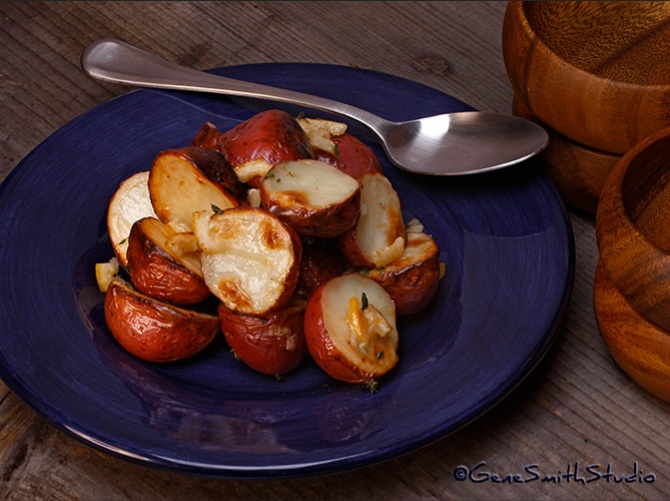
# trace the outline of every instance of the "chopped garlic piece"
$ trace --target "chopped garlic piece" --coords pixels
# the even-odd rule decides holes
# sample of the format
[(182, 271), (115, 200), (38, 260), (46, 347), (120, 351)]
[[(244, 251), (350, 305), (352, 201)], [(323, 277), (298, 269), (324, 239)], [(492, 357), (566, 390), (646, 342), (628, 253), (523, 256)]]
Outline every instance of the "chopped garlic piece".
[(248, 190), (247, 195), (247, 200), (251, 207), (258, 208), (262, 205), (261, 204), (260, 190), (256, 188), (252, 188)]
[(263, 159), (258, 159), (246, 162), (234, 168), (235, 171), (240, 182), (245, 183), (256, 177), (264, 177), (272, 167), (270, 163)]
[(100, 292), (105, 293), (114, 277), (118, 276), (119, 270), (119, 263), (116, 257), (112, 257), (108, 263), (96, 263), (95, 268), (96, 279)]
[(334, 136), (339, 136), (345, 133), (347, 128), (346, 124), (329, 120), (321, 119), (301, 118), (297, 120), (303, 129), (312, 147), (334, 154), (335, 154), (336, 145), (330, 138)]
[(368, 304), (363, 305), (356, 296), (351, 296), (349, 303), (349, 323), (351, 330), (350, 344), (360, 352), (366, 354), (373, 351), (375, 337), (384, 337), (392, 331), (392, 327), (380, 311), (374, 305)]
[(405, 230), (409, 233), (423, 233), (424, 231), (424, 227), (420, 220), (416, 218), (413, 218), (407, 225)]

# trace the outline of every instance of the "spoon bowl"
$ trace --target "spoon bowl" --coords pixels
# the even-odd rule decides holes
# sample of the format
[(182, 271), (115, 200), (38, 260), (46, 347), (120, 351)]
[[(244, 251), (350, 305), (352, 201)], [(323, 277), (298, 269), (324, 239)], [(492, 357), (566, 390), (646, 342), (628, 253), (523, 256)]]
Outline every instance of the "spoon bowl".
[(521, 162), (542, 151), (548, 143), (548, 134), (542, 127), (528, 120), (511, 115), (476, 111), (443, 114), (404, 122), (392, 122), (357, 107), (317, 96), (223, 77), (175, 64), (120, 41), (112, 39), (102, 39), (88, 46), (82, 55), (81, 64), (88, 75), (101, 80), (146, 87), (225, 94), (294, 104), (331, 113), (351, 119), (369, 128), (378, 138), (391, 162), (401, 169), (419, 174), (440, 175), (465, 175), (494, 170)]

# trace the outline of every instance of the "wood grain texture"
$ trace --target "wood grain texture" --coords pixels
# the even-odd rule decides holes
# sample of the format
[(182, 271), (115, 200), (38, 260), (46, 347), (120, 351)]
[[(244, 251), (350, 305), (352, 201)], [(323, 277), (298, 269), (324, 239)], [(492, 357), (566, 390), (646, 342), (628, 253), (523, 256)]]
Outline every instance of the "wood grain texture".
[(549, 144), (539, 155), (543, 167), (550, 178), (555, 185), (564, 201), (572, 207), (590, 214), (595, 215), (602, 189), (608, 176), (616, 164), (620, 160), (621, 156), (593, 149), (579, 144), (559, 134), (555, 131), (547, 127), (533, 114), (519, 97), (515, 94), (512, 107), (513, 114), (533, 121), (545, 127), (550, 137)]
[(617, 288), (608, 275), (600, 261), (596, 270), (594, 285), (594, 305), (598, 325), (604, 341), (615, 360), (635, 381), (658, 397), (670, 402), (670, 333), (642, 316), (626, 299)]
[[(445, 438), (412, 453), (359, 470), (322, 477), (261, 482), (212, 480), (168, 473), (113, 457), (83, 444), (47, 423), (0, 383), (0, 500), (117, 500), (290, 500), (563, 499), (666, 499), (670, 497), (670, 422), (667, 418), (670, 406), (639, 387), (614, 363), (600, 337), (593, 310), (593, 277), (598, 259), (593, 218), (576, 212), (570, 213), (576, 240), (576, 272), (574, 294), (558, 339), (545, 359), (516, 390), (476, 422)], [(364, 67), (409, 78), (456, 96), (481, 109), (510, 113), (513, 94), (503, 63), (501, 37), (506, 2), (4, 2), (0, 3), (0, 143), (0, 179), (4, 179), (22, 158), (58, 128), (88, 110), (129, 89), (91, 80), (79, 68), (79, 57), (86, 44), (103, 37), (117, 37), (178, 62), (200, 68), (259, 62), (311, 61)], [(574, 469), (577, 462), (584, 478), (589, 464), (619, 476), (633, 474), (634, 467), (656, 475), (654, 483), (599, 480), (587, 483), (558, 476)], [(526, 468), (550, 479), (518, 483), (496, 483), (483, 472), (531, 477)], [(461, 465), (471, 470), (479, 465), (473, 480), (457, 481), (454, 474)]]
[(668, 207), (670, 200), (670, 172), (668, 168), (668, 157), (670, 153), (670, 129), (665, 129), (644, 140), (629, 151), (613, 169), (604, 186), (596, 217), (596, 233), (602, 264), (615, 286), (631, 305), (645, 317), (670, 332), (670, 242), (667, 231)]
[(667, 111), (670, 100), (670, 78), (667, 62), (670, 51), (670, 2), (511, 2), (506, 14), (503, 31), (504, 59), (515, 91), (541, 121), (573, 141), (601, 151), (622, 154), (653, 132), (670, 125), (670, 116)]

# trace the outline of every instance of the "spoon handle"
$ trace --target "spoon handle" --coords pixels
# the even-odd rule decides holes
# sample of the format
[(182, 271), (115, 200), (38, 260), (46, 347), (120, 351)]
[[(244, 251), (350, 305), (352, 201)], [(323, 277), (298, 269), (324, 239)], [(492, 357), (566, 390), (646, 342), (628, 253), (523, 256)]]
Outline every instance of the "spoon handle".
[(82, 55), (81, 64), (86, 73), (93, 77), (101, 80), (146, 87), (205, 92), (256, 98), (298, 105), (332, 113), (352, 119), (368, 127), (378, 135), (388, 122), (380, 117), (359, 108), (329, 99), (284, 89), (229, 78), (208, 73), (176, 64), (117, 40), (111, 39), (104, 39), (95, 42), (88, 46)]

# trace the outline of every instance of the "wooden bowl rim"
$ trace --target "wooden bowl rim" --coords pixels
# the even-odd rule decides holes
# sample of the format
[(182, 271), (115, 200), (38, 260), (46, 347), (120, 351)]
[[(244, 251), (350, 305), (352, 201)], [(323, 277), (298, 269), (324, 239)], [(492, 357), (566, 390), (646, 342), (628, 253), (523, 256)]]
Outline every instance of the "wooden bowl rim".
[[(630, 302), (632, 306), (648, 319), (666, 330), (670, 330), (670, 272), (670, 251), (663, 249), (638, 228), (625, 205), (623, 193), (623, 184), (629, 168), (636, 165), (634, 161), (641, 153), (663, 141), (670, 141), (670, 127), (666, 127), (641, 141), (624, 155), (615, 165), (604, 184), (596, 214), (596, 238), (601, 261), (610, 279), (625, 298)], [(645, 283), (646, 292), (658, 299), (653, 301), (646, 300), (647, 295), (640, 297), (639, 289), (630, 285), (629, 276), (633, 268), (637, 270), (653, 270), (658, 275), (652, 283)], [(614, 258), (624, 253), (632, 255), (638, 260), (628, 269)], [(608, 231), (605, 227), (615, 216), (618, 224), (615, 231)]]
[[(599, 83), (602, 88), (613, 86), (617, 93), (616, 98), (621, 99), (620, 91), (632, 94), (631, 98), (635, 99), (639, 97), (640, 92), (662, 94), (670, 90), (670, 84), (644, 84), (621, 81), (603, 77), (583, 69), (575, 65), (568, 60), (560, 56), (549, 47), (533, 28), (525, 13), (525, 7), (526, 1), (520, 0), (513, 0), (508, 3), (508, 11), (516, 18), (505, 16), (504, 23), (517, 22), (522, 28), (529, 41), (529, 45), (533, 46), (535, 55), (539, 54), (545, 60), (559, 66), (563, 66), (562, 71), (568, 69), (575, 74), (569, 79), (575, 87), (585, 87), (593, 82)], [(539, 5), (543, 2), (532, 2)]]

